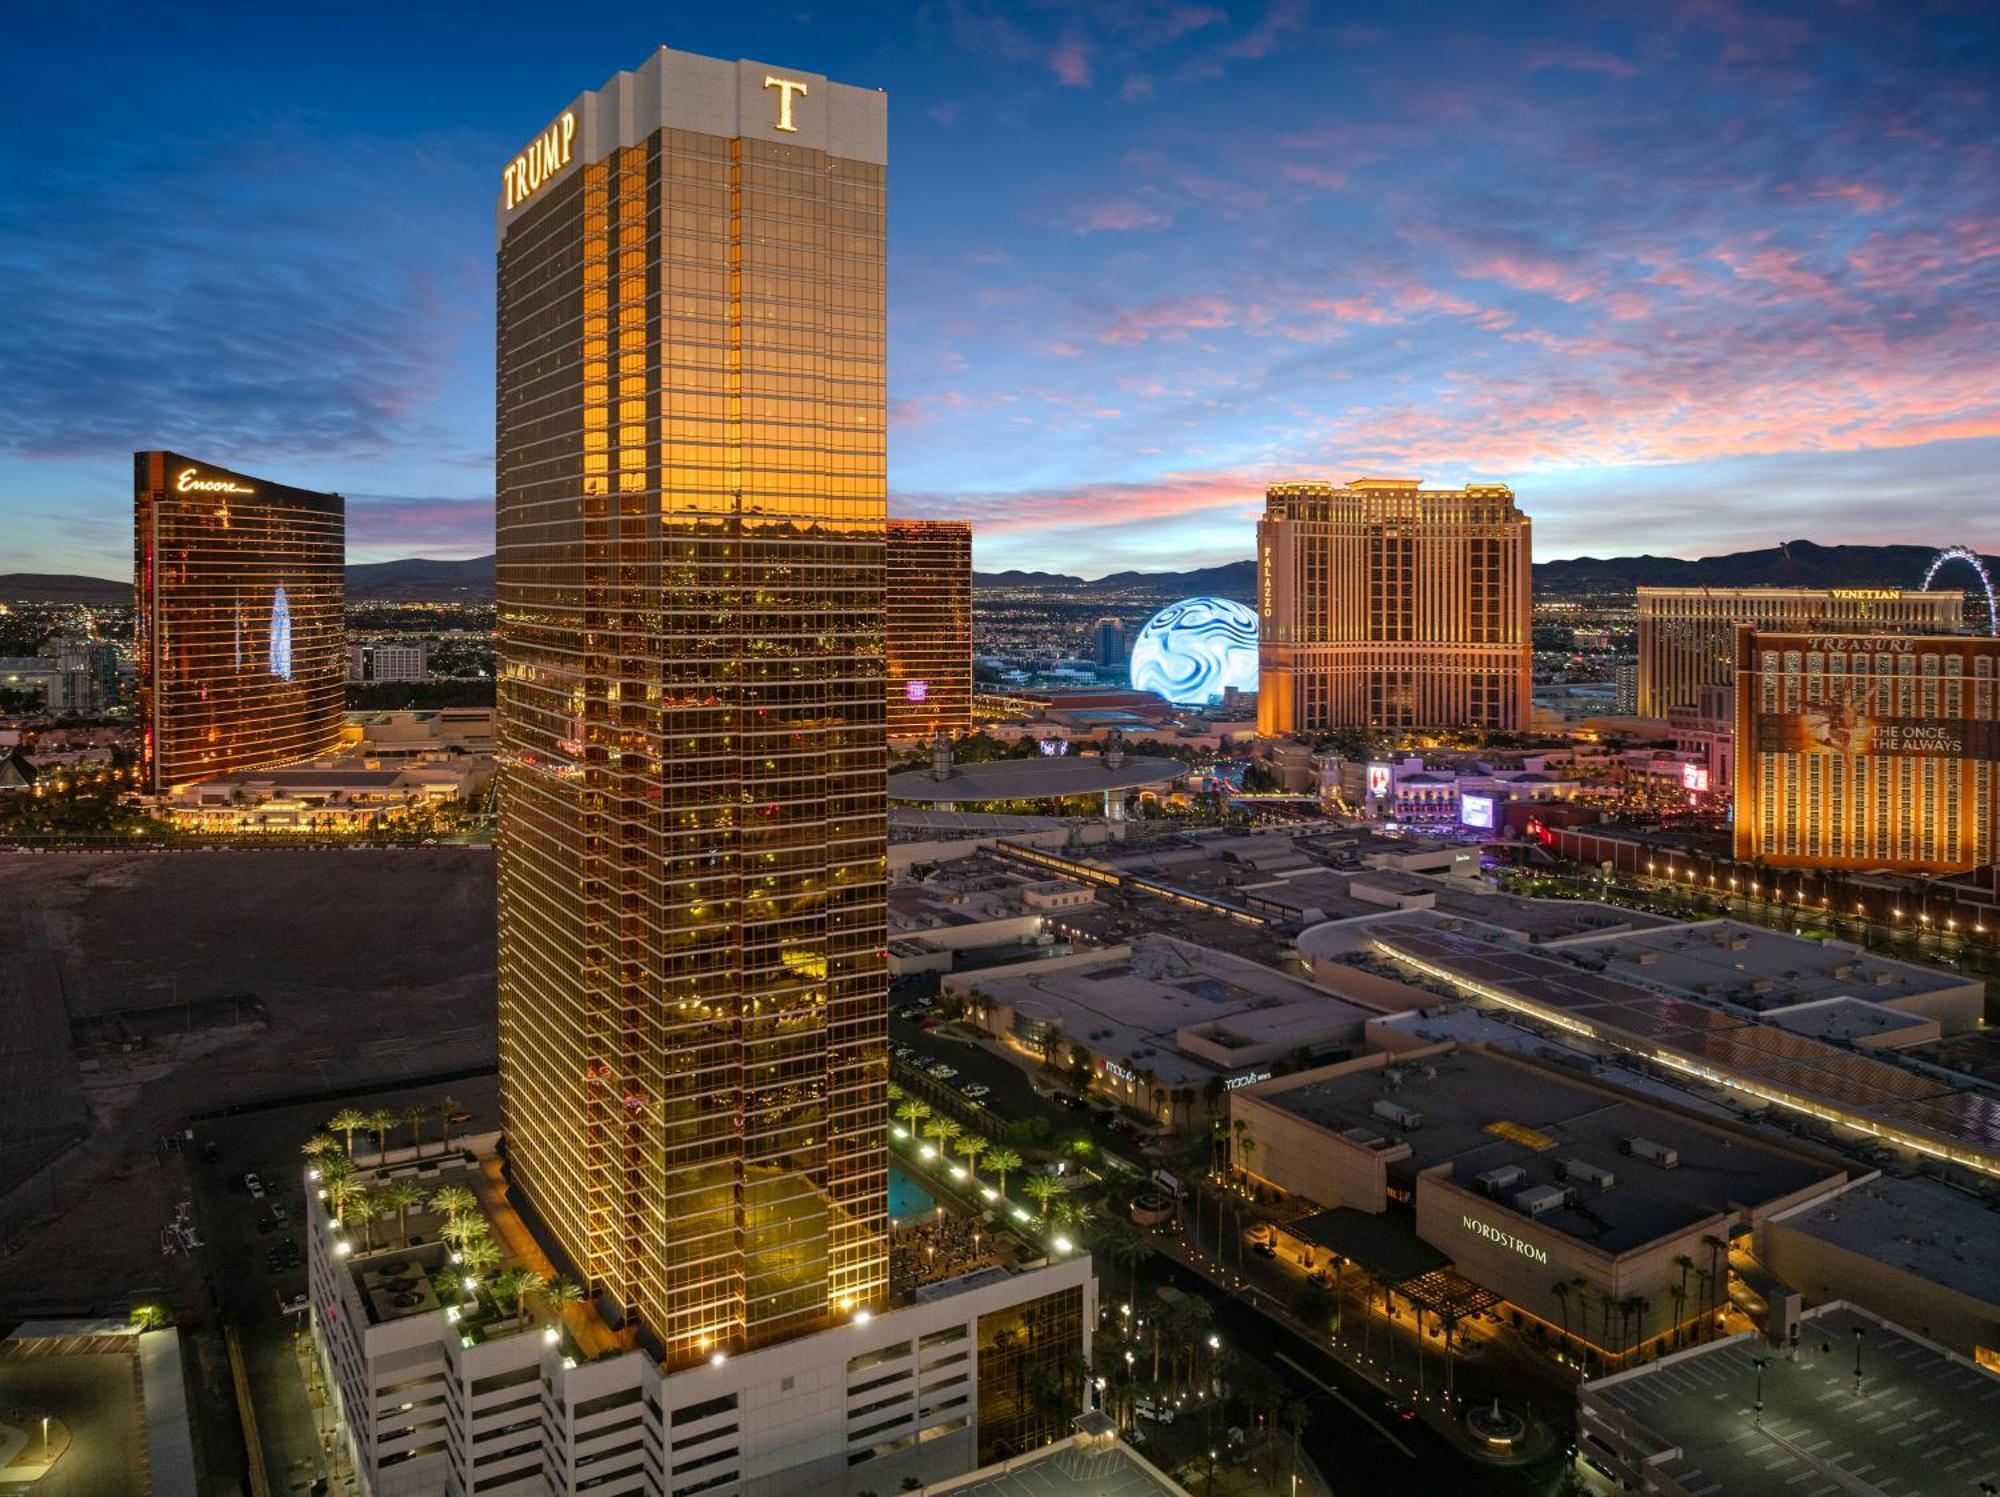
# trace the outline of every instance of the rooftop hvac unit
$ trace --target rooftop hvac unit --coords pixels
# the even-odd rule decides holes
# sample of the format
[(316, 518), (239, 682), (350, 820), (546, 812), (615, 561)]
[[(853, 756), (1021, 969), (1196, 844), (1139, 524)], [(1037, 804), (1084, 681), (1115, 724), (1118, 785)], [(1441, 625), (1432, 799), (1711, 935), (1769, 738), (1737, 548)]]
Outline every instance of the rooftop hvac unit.
[(1676, 1149), (1643, 1137), (1630, 1137), (1622, 1141), (1621, 1148), (1624, 1153), (1647, 1160), (1664, 1169), (1678, 1168), (1678, 1153)]
[(1525, 1172), (1520, 1166), (1503, 1166), (1483, 1172), (1476, 1177), (1476, 1183), (1483, 1192), (1496, 1198), (1525, 1179)]
[(1566, 1181), (1585, 1184), (1601, 1190), (1609, 1190), (1615, 1183), (1615, 1175), (1612, 1171), (1581, 1159), (1571, 1158), (1559, 1162), (1557, 1167), (1561, 1178)]
[(1374, 1102), (1371, 1109), (1374, 1115), (1390, 1122), (1399, 1128), (1408, 1131), (1418, 1129), (1422, 1123), (1422, 1113), (1385, 1097)]
[(1537, 1217), (1567, 1205), (1570, 1192), (1562, 1186), (1547, 1184), (1532, 1187), (1517, 1194), (1514, 1198), (1515, 1208), (1532, 1217)]

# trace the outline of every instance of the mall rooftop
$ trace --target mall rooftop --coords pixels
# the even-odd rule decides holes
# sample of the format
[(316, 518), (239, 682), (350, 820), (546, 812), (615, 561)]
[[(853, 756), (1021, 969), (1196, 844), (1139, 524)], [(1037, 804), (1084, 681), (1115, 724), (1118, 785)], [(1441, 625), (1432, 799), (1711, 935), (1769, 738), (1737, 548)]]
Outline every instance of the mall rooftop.
[(1930, 1283), (1956, 1290), (1976, 1301), (1991, 1303), (2000, 1297), (2000, 1206), (1975, 1200), (1941, 1183), (1917, 1177), (1879, 1176), (1858, 1181), (1833, 1198), (1799, 1207), (1778, 1218), (1786, 1227), (1874, 1261), (1900, 1268)]
[[(1741, 1207), (1752, 1209), (1823, 1183), (1830, 1190), (1843, 1178), (1838, 1170), (1808, 1158), (1640, 1101), (1628, 1093), (1586, 1083), (1488, 1051), (1448, 1046), (1343, 1067), (1298, 1085), (1286, 1079), (1252, 1088), (1246, 1094), (1373, 1152), (1406, 1145), (1408, 1157), (1389, 1163), (1390, 1179), (1413, 1187), (1417, 1176), (1443, 1165), (1456, 1186), (1493, 1196), (1496, 1208), (1512, 1211), (1522, 1193), (1549, 1186), (1570, 1191), (1568, 1203), (1532, 1217), (1537, 1225), (1616, 1256)], [(1384, 1114), (1392, 1110), (1415, 1122), (1404, 1127)]]
[(1719, 919), (1655, 929), (1563, 940), (1558, 949), (1610, 975), (1664, 991), (1727, 1002), (1750, 1010), (1767, 1011), (1822, 999), (1851, 996), (1940, 1018), (1948, 1029), (1968, 1028), (1978, 1020), (1984, 998), (1983, 984), (1956, 971), (1927, 967), (1875, 955), (1845, 941), (1810, 939), (1731, 919)]
[(1066, 1043), (1077, 1043), (1134, 1071), (1147, 1070), (1165, 1086), (1199, 1085), (1240, 1066), (1334, 1043), (1358, 1043), (1370, 1011), (1344, 1001), (1263, 964), (1163, 935), (1146, 933), (1126, 946), (1060, 960), (967, 974), (952, 984), (1025, 1017), (1057, 1023)]

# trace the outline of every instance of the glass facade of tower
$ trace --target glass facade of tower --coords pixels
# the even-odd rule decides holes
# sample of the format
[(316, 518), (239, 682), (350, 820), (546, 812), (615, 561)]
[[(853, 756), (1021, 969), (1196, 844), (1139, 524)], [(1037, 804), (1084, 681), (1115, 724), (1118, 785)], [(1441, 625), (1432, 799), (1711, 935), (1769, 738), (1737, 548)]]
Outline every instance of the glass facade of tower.
[(954, 735), (970, 731), (972, 694), (972, 535), (968, 522), (894, 519), (888, 522), (886, 618), (887, 670), (887, 729), (890, 737), (930, 736), (941, 730)]
[(308, 759), (332, 751), (339, 739), (345, 705), (344, 604), (344, 501), (341, 496), (285, 487), (161, 450), (135, 454), (135, 631), (143, 786), (154, 793), (211, 778)]
[(832, 145), (868, 136), (840, 120), (882, 115), (881, 95), (794, 73), (772, 90), (761, 68), (664, 52), (581, 100), (545, 137), (534, 171), (510, 167), (498, 251), (498, 548), (501, 794), (499, 998), (503, 1107), (510, 1175), (550, 1237), (611, 1317), (635, 1324), (672, 1367), (806, 1333), (886, 1298), (886, 821), (884, 727), (884, 150), (841, 154)]

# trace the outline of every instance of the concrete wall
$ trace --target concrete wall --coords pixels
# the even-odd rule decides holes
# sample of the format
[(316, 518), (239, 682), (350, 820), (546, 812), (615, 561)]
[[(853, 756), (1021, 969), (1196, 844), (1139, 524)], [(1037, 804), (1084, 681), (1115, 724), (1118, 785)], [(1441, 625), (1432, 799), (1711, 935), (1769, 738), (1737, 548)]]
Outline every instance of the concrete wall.
[[(1758, 1232), (1756, 1247), (1760, 1263), (1815, 1305), (1846, 1299), (1876, 1315), (1911, 1329), (1954, 1352), (2000, 1371), (2000, 1284), (1986, 1300), (1934, 1282), (1896, 1264), (1889, 1255), (1872, 1256), (1835, 1244), (1782, 1220), (1767, 1220)], [(1968, 1214), (1977, 1209), (1967, 1202)]]

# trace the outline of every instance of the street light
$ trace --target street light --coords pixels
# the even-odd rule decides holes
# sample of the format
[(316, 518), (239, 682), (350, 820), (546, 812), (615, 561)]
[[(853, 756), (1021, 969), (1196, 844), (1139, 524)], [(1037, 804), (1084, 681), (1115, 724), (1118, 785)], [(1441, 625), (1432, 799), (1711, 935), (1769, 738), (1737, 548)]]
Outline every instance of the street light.
[(1861, 1392), (1863, 1372), (1862, 1367), (1862, 1351), (1865, 1328), (1858, 1325), (1854, 1328), (1855, 1342), (1855, 1364), (1854, 1369), (1855, 1391), (1858, 1396)]
[(1763, 1370), (1770, 1364), (1771, 1358), (1764, 1356), (1751, 1358), (1756, 1372), (1756, 1390), (1754, 1404), (1754, 1422), (1761, 1426), (1761, 1415), (1763, 1410), (1762, 1389)]

